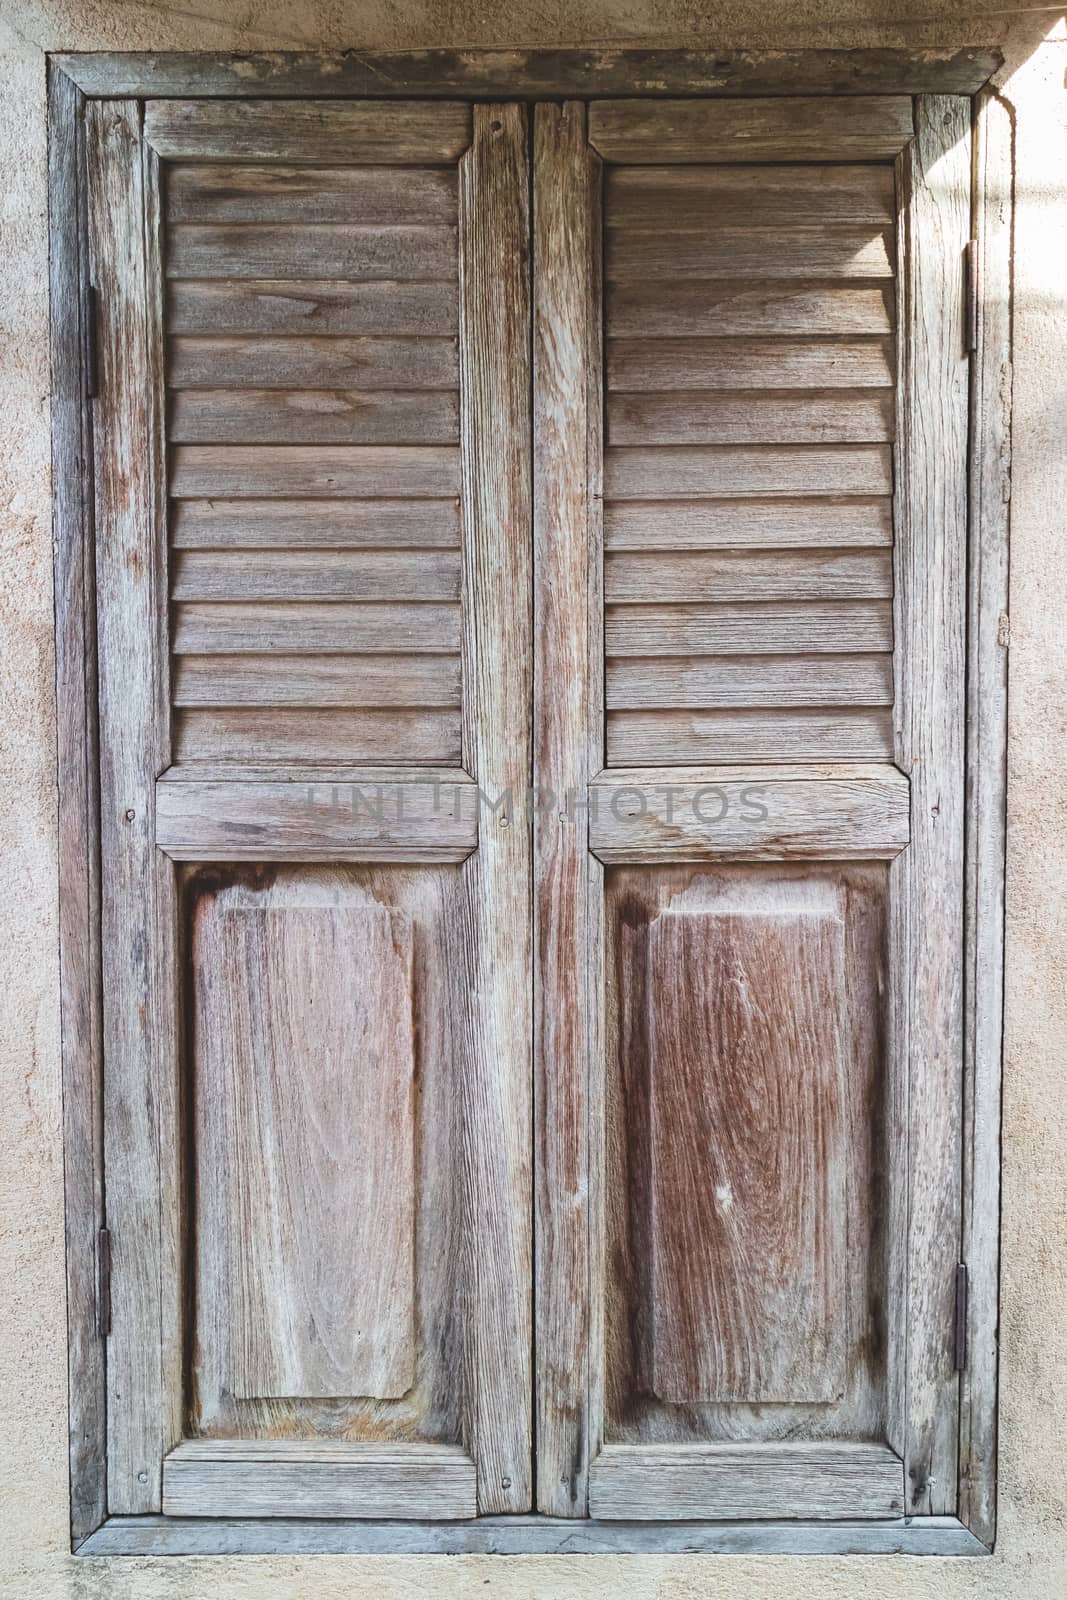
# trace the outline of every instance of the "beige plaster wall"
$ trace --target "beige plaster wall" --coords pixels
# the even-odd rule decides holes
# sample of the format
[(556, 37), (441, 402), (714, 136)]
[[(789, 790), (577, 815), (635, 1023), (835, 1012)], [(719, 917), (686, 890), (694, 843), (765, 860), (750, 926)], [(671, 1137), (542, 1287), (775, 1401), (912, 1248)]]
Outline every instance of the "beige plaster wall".
[[(487, 5), (455, 0), (304, 0), (190, 0), (173, 7), (147, 0), (4, 0), (0, 8), (0, 185), (3, 249), (0, 270), (0, 768), (5, 796), (0, 831), (0, 1079), (2, 1229), (0, 1348), (0, 1594), (42, 1600), (71, 1596), (97, 1600), (398, 1600), (415, 1594), (598, 1597), (764, 1596), (819, 1600), (981, 1596), (1041, 1600), (1067, 1598), (1067, 970), (1067, 750), (1064, 746), (1067, 614), (1067, 38), (1059, 11), (1044, 7), (1008, 14), (1006, 0), (992, 0), (988, 15), (935, 0), (801, 0), (780, 11), (745, 0), (715, 6), (696, 0), (502, 0)], [(311, 48), (579, 44), (592, 42), (773, 46), (1002, 43), (1009, 59), (1001, 78), (1017, 124), (1016, 429), (1013, 499), (1009, 912), (1006, 1078), (1000, 1542), (992, 1560), (667, 1558), (364, 1558), (77, 1561), (67, 1553), (66, 1422), (56, 927), (54, 740), (46, 322), (44, 54), (46, 50)]]

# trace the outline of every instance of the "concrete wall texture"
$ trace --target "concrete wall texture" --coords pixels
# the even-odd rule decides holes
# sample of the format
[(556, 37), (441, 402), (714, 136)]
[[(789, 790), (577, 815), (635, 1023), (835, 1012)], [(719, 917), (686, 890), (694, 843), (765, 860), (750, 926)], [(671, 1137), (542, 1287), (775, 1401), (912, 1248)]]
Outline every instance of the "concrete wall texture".
[[(28, 1600), (318, 1600), (495, 1594), (593, 1600), (625, 1589), (631, 1600), (720, 1595), (817, 1600), (991, 1596), (1003, 1600), (1061, 1600), (1067, 1593), (1067, 1134), (1064, 1079), (1067, 1032), (1067, 454), (1067, 34), (1062, 9), (992, 0), (984, 12), (953, 0), (797, 0), (781, 12), (746, 0), (495, 0), (291, 0), (4, 0), (0, 7), (0, 189), (2, 217), (0, 438), (0, 763), (5, 798), (0, 825), (2, 1194), (0, 1383), (0, 1594)], [(45, 52), (56, 50), (202, 50), (580, 45), (589, 43), (784, 48), (1000, 44), (1007, 59), (998, 80), (1015, 117), (1017, 189), (1008, 922), (1004, 1137), (1000, 1534), (991, 1560), (909, 1558), (563, 1557), (76, 1559), (68, 1553), (66, 1397), (58, 987), (46, 244)]]

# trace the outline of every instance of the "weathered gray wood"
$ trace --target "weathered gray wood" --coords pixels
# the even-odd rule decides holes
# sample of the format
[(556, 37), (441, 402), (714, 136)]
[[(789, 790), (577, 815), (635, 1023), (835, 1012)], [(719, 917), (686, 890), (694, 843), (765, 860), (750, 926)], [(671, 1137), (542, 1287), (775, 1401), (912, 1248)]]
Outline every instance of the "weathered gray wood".
[(397, 654), (317, 656), (309, 660), (298, 654), (193, 656), (177, 662), (171, 695), (175, 706), (423, 706), (460, 706), (459, 654), (409, 657)]
[(185, 52), (62, 54), (54, 59), (87, 95), (240, 97), (353, 96), (473, 97), (505, 100), (600, 95), (794, 95), (799, 82), (809, 95), (935, 92), (969, 94), (981, 87), (1004, 60), (1000, 51), (983, 47), (905, 49), (884, 47), (855, 50), (725, 50), (620, 48), (484, 50), (425, 49), (412, 51), (270, 52), (236, 55)]
[(452, 601), (459, 598), (460, 556), (454, 552), (360, 550), (244, 551), (187, 550), (179, 553), (174, 563), (172, 598), (177, 601), (329, 600)]
[(894, 412), (892, 390), (856, 389), (756, 395), (748, 393), (710, 394), (695, 391), (643, 394), (612, 393), (606, 408), (606, 437), (610, 445), (693, 445), (862, 443), (893, 438)]
[[(473, 144), (460, 166), (461, 387), (464, 503), (463, 762), (494, 805), (510, 792), (516, 808), (532, 773), (530, 714), (532, 679), (531, 585), (529, 183), (526, 112), (517, 105), (475, 106)], [(480, 829), (479, 848), (463, 865), (464, 917), (459, 955), (465, 985), (466, 1051), (461, 1088), (466, 1212), (464, 1271), (467, 1289), (465, 1439), (477, 1466), (479, 1513), (525, 1512), (533, 1497), (532, 1418), (531, 1062), (532, 860), (528, 828), (504, 801)]]
[(173, 859), (187, 861), (234, 860), (460, 862), (477, 846), (478, 795), (471, 781), (444, 784), (428, 779), (399, 783), (360, 773), (350, 774), (346, 783), (249, 782), (242, 773), (240, 782), (161, 781), (156, 788), (157, 846)]
[(644, 553), (610, 552), (605, 559), (605, 595), (609, 604), (690, 603), (725, 601), (885, 599), (892, 595), (892, 571), (889, 551), (838, 552), (821, 550), (750, 552), (746, 550), (709, 553), (692, 551)]
[(590, 1369), (598, 1336), (591, 1306), (589, 1220), (589, 1082), (601, 1003), (597, 971), (602, 872), (565, 796), (581, 794), (602, 763), (600, 599), (594, 576), (600, 568), (599, 460), (600, 408), (599, 295), (600, 165), (586, 143), (586, 107), (572, 102), (536, 108), (534, 130), (534, 788), (555, 798), (534, 813), (535, 1012), (536, 1306), (538, 1508), (568, 1518), (587, 1515), (587, 1470), (596, 1423), (589, 1411)]
[[(236, 1400), (360, 1395), (382, 1399), (403, 1396), (415, 1379), (415, 1196), (412, 929), (408, 919), (386, 906), (236, 906), (225, 892), (202, 900), (190, 935), (196, 975), (189, 1044), (197, 1220), (192, 1251), (197, 1350)], [(165, 1470), (164, 1508), (191, 1509)]]
[(811, 224), (815, 217), (826, 224), (891, 226), (895, 217), (894, 177), (889, 167), (836, 165), (795, 167), (657, 166), (610, 168), (605, 178), (605, 207), (610, 226), (654, 230), (714, 224), (781, 227), (794, 224)]
[(180, 1430), (180, 1333), (177, 1269), (179, 1223), (176, 1107), (177, 1057), (174, 981), (176, 914), (172, 868), (154, 845), (153, 790), (156, 773), (166, 764), (168, 735), (162, 458), (161, 362), (153, 242), (157, 223), (154, 161), (142, 162), (139, 107), (134, 103), (92, 104), (86, 118), (90, 269), (99, 293), (99, 398), (93, 407), (100, 730), (100, 789), (102, 865), (103, 1046), (106, 1063), (104, 1137), (112, 1260), (112, 1325), (108, 1348), (108, 1500), (111, 1511), (134, 1513), (159, 1509), (161, 1458)]
[(337, 444), (458, 444), (458, 395), (455, 391), (417, 392), (397, 391), (240, 389), (213, 388), (178, 391), (171, 398), (170, 438), (176, 443), (290, 444), (295, 442)]
[(796, 650), (808, 652), (885, 651), (892, 648), (891, 601), (883, 600), (782, 603), (623, 605), (610, 607), (606, 614), (605, 632), (607, 652), (613, 657), (744, 654)]
[(1004, 879), (1006, 778), (1007, 653), (1003, 619), (1007, 616), (1012, 382), (1011, 357), (1012, 129), (1009, 110), (993, 93), (978, 97), (975, 128), (976, 223), (979, 308), (971, 396), (970, 528), (967, 795), (967, 918), (965, 988), (965, 1081), (963, 1255), (968, 1267), (967, 1367), (961, 1376), (960, 1519), (986, 1544), (992, 1546), (996, 1528), (996, 1498), (1001, 1062), (1003, 1013)]
[(92, 528), (87, 469), (90, 441), (85, 379), (85, 196), (81, 98), (68, 77), (50, 67), (48, 77), (51, 403), (56, 660), (60, 994), (67, 1280), (68, 1390), (71, 1533), (76, 1542), (98, 1528), (106, 1515), (106, 1349), (96, 1330), (96, 1237), (103, 1222), (103, 1187), (99, 914), (99, 820), (95, 779), (96, 734)]
[(750, 279), (726, 281), (659, 281), (649, 284), (628, 281), (609, 285), (606, 291), (607, 320), (613, 336), (698, 338), (755, 335), (873, 335), (889, 333), (895, 324), (891, 285), (779, 284)]
[[(963, 340), (963, 252), (970, 233), (971, 147), (969, 103), (961, 99), (933, 98), (917, 102), (917, 139), (901, 159), (898, 178), (904, 221), (896, 517), (896, 763), (912, 777), (912, 845), (891, 867), (890, 1044), (894, 1071), (906, 1082), (907, 1191), (891, 1195), (894, 1212), (890, 1344), (895, 1347), (889, 1436), (905, 1457), (909, 1513), (938, 1514), (956, 1509), (959, 1383), (953, 1364), (955, 1280), (961, 1242), (962, 908), (964, 901), (964, 738), (968, 421), (968, 363)], [(904, 1371), (895, 1365), (907, 1340)]]
[(452, 390), (458, 384), (458, 361), (454, 338), (372, 338), (318, 337), (254, 338), (230, 336), (193, 337), (178, 335), (169, 342), (167, 376), (171, 390), (199, 387), (249, 386), (267, 389)]
[(209, 601), (202, 604), (189, 602), (176, 607), (173, 647), (176, 654), (300, 652), (306, 655), (351, 651), (364, 653), (419, 652), (442, 654), (458, 651), (460, 643), (460, 613), (458, 604), (366, 602), (286, 603), (252, 602), (247, 604)]
[(383, 549), (440, 547), (459, 548), (460, 512), (458, 499), (337, 501), (325, 506), (321, 501), (280, 500), (230, 500), (225, 499), (176, 501), (171, 518), (171, 542), (174, 549), (298, 549), (359, 548)]
[(169, 230), (166, 269), (168, 278), (292, 279), (341, 279), (349, 281), (392, 279), (416, 280), (450, 280), (456, 272), (456, 240), (453, 228), (433, 226), (300, 225), (244, 223), (238, 224), (176, 224)]
[(197, 446), (179, 446), (172, 452), (170, 485), (173, 496), (194, 498), (279, 496), (288, 498), (379, 497), (441, 498), (458, 495), (460, 486), (459, 450), (436, 446)]
[(887, 338), (788, 339), (767, 337), (758, 339), (696, 338), (685, 339), (638, 338), (610, 338), (606, 350), (606, 378), (609, 391), (656, 391), (740, 389), (798, 389), (886, 387), (894, 382), (893, 342)]
[(590, 140), (606, 161), (633, 164), (893, 160), (913, 135), (912, 104), (909, 97), (867, 95), (850, 98), (788, 97), (726, 101), (632, 99), (596, 102), (590, 109)]
[(298, 283), (290, 280), (173, 281), (167, 286), (168, 326), (171, 334), (280, 335), (305, 337), (309, 335), (385, 335), (430, 337), (454, 334), (457, 316), (457, 285), (453, 282), (354, 282), (304, 279)]
[(611, 550), (669, 550), (766, 547), (771, 548), (837, 546), (854, 547), (890, 545), (892, 538), (891, 502), (889, 498), (811, 499), (715, 501), (614, 501), (605, 511), (605, 546)]
[(709, 708), (776, 706), (888, 705), (892, 703), (892, 660), (889, 653), (852, 656), (843, 654), (758, 656), (647, 661), (607, 660), (606, 701), (608, 712), (623, 709)]
[(683, 216), (669, 229), (647, 232), (629, 227), (608, 227), (605, 244), (607, 279), (613, 283), (695, 279), (703, 280), (886, 279), (893, 277), (888, 233), (879, 228), (811, 225), (786, 227), (722, 226), (714, 222), (695, 228)]
[(886, 1446), (839, 1441), (823, 1443), (794, 1442), (779, 1445), (607, 1446), (591, 1467), (590, 1498), (592, 1515), (603, 1518), (630, 1517), (642, 1512), (654, 1517), (682, 1520), (705, 1517), (775, 1518), (787, 1507), (797, 1518), (882, 1518), (901, 1514), (903, 1503), (903, 1463)]
[(615, 770), (591, 789), (590, 847), (603, 862), (665, 864), (703, 860), (890, 859), (906, 847), (909, 837), (909, 782), (894, 767), (850, 767), (839, 765), (818, 768), (732, 767)]
[(258, 1448), (239, 1441), (188, 1441), (171, 1454), (164, 1465), (164, 1505), (167, 1516), (276, 1516), (402, 1518), (416, 1511), (421, 1518), (449, 1520), (476, 1516), (474, 1464), (461, 1448), (441, 1444), (381, 1445), (336, 1443), (333, 1448), (285, 1442)]
[(218, 761), (241, 767), (261, 762), (283, 762), (333, 764), (391, 761), (412, 763), (457, 763), (461, 757), (460, 717), (453, 709), (392, 708), (380, 709), (193, 708), (177, 711), (174, 721), (174, 759), (179, 762)]
[(893, 752), (892, 714), (887, 708), (822, 710), (620, 711), (609, 713), (607, 721), (607, 765), (703, 764), (750, 760), (775, 762), (782, 761), (833, 760), (856, 761), (889, 759)]
[(741, 446), (608, 449), (605, 454), (605, 495), (610, 499), (642, 499), (815, 494), (879, 496), (892, 492), (891, 454), (887, 446), (873, 444), (832, 446)]
[(470, 107), (460, 104), (413, 102), (351, 101), (347, 103), (307, 100), (274, 105), (260, 98), (246, 104), (234, 98), (221, 101), (152, 98), (145, 107), (145, 138), (160, 156), (172, 160), (276, 161), (306, 164), (414, 165), (455, 162), (470, 141)]
[(479, 1554), (494, 1555), (673, 1554), (986, 1556), (989, 1550), (954, 1517), (941, 1517), (876, 1520), (725, 1522), (598, 1521), (515, 1516), (487, 1517), (456, 1523), (229, 1519), (146, 1517), (110, 1519), (78, 1548), (79, 1556), (285, 1554)]
[[(241, 222), (358, 223), (379, 226), (455, 224), (457, 205), (457, 177), (453, 168), (414, 168), (399, 172), (393, 167), (346, 166), (328, 167), (243, 166), (228, 162), (219, 165), (173, 164), (168, 173), (166, 209), (168, 223)], [(849, 194), (866, 192), (874, 185), (845, 180), (833, 186)]]

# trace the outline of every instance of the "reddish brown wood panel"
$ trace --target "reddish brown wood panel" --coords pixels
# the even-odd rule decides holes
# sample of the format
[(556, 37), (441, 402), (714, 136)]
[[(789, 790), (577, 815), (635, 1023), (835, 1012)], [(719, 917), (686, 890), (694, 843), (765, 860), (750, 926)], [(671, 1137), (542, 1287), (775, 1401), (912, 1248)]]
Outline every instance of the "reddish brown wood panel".
[(843, 1079), (846, 1064), (843, 924), (837, 895), (825, 884), (782, 886), (776, 903), (765, 904), (742, 891), (695, 913), (662, 912), (648, 928), (651, 1106), (653, 1388), (662, 1400), (826, 1401), (840, 1399), (844, 1384), (844, 1329), (840, 1313), (845, 1262)]

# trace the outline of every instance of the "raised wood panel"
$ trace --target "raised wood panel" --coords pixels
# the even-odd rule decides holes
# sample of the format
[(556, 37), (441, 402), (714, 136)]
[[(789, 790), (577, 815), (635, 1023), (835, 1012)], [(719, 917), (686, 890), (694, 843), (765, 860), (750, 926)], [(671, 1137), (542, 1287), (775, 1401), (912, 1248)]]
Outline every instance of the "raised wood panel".
[[(398, 172), (394, 167), (352, 166), (324, 167), (177, 163), (168, 172), (165, 212), (170, 223), (251, 222), (347, 223), (357, 217), (362, 225), (455, 225), (457, 180), (454, 168), (416, 168)], [(835, 186), (859, 200), (863, 188), (847, 179)]]
[(171, 281), (167, 286), (168, 329), (172, 335), (187, 335), (368, 336), (438, 337), (453, 333), (457, 320), (457, 284), (443, 281), (368, 281), (281, 280)]
[(414, 1382), (414, 1195), (412, 933), (406, 918), (388, 907), (228, 907), (207, 901), (193, 932), (192, 1085), (196, 1188), (195, 1257), (199, 1340), (203, 1348), (226, 1353), (217, 1370), (221, 1383), (238, 1400), (289, 1397), (400, 1397)]
[(145, 138), (160, 156), (175, 160), (274, 161), (315, 165), (336, 163), (414, 165), (455, 162), (470, 142), (470, 106), (457, 103), (351, 101), (347, 103), (307, 100), (273, 103), (267, 101), (149, 100), (145, 108)]
[(851, 98), (819, 97), (779, 97), (720, 101), (708, 99), (674, 100), (600, 100), (591, 105), (589, 138), (606, 161), (622, 164), (793, 162), (893, 160), (913, 135), (913, 116), (910, 96), (870, 95)]
[(838, 897), (819, 884), (784, 890), (777, 906), (748, 907), (744, 894), (689, 914), (662, 912), (648, 928), (652, 1297), (651, 1376), (654, 1392), (663, 1401), (824, 1402), (841, 1398), (845, 1379), (845, 1331), (840, 1311), (846, 1269), (843, 1076), (846, 1068), (843, 922)]

